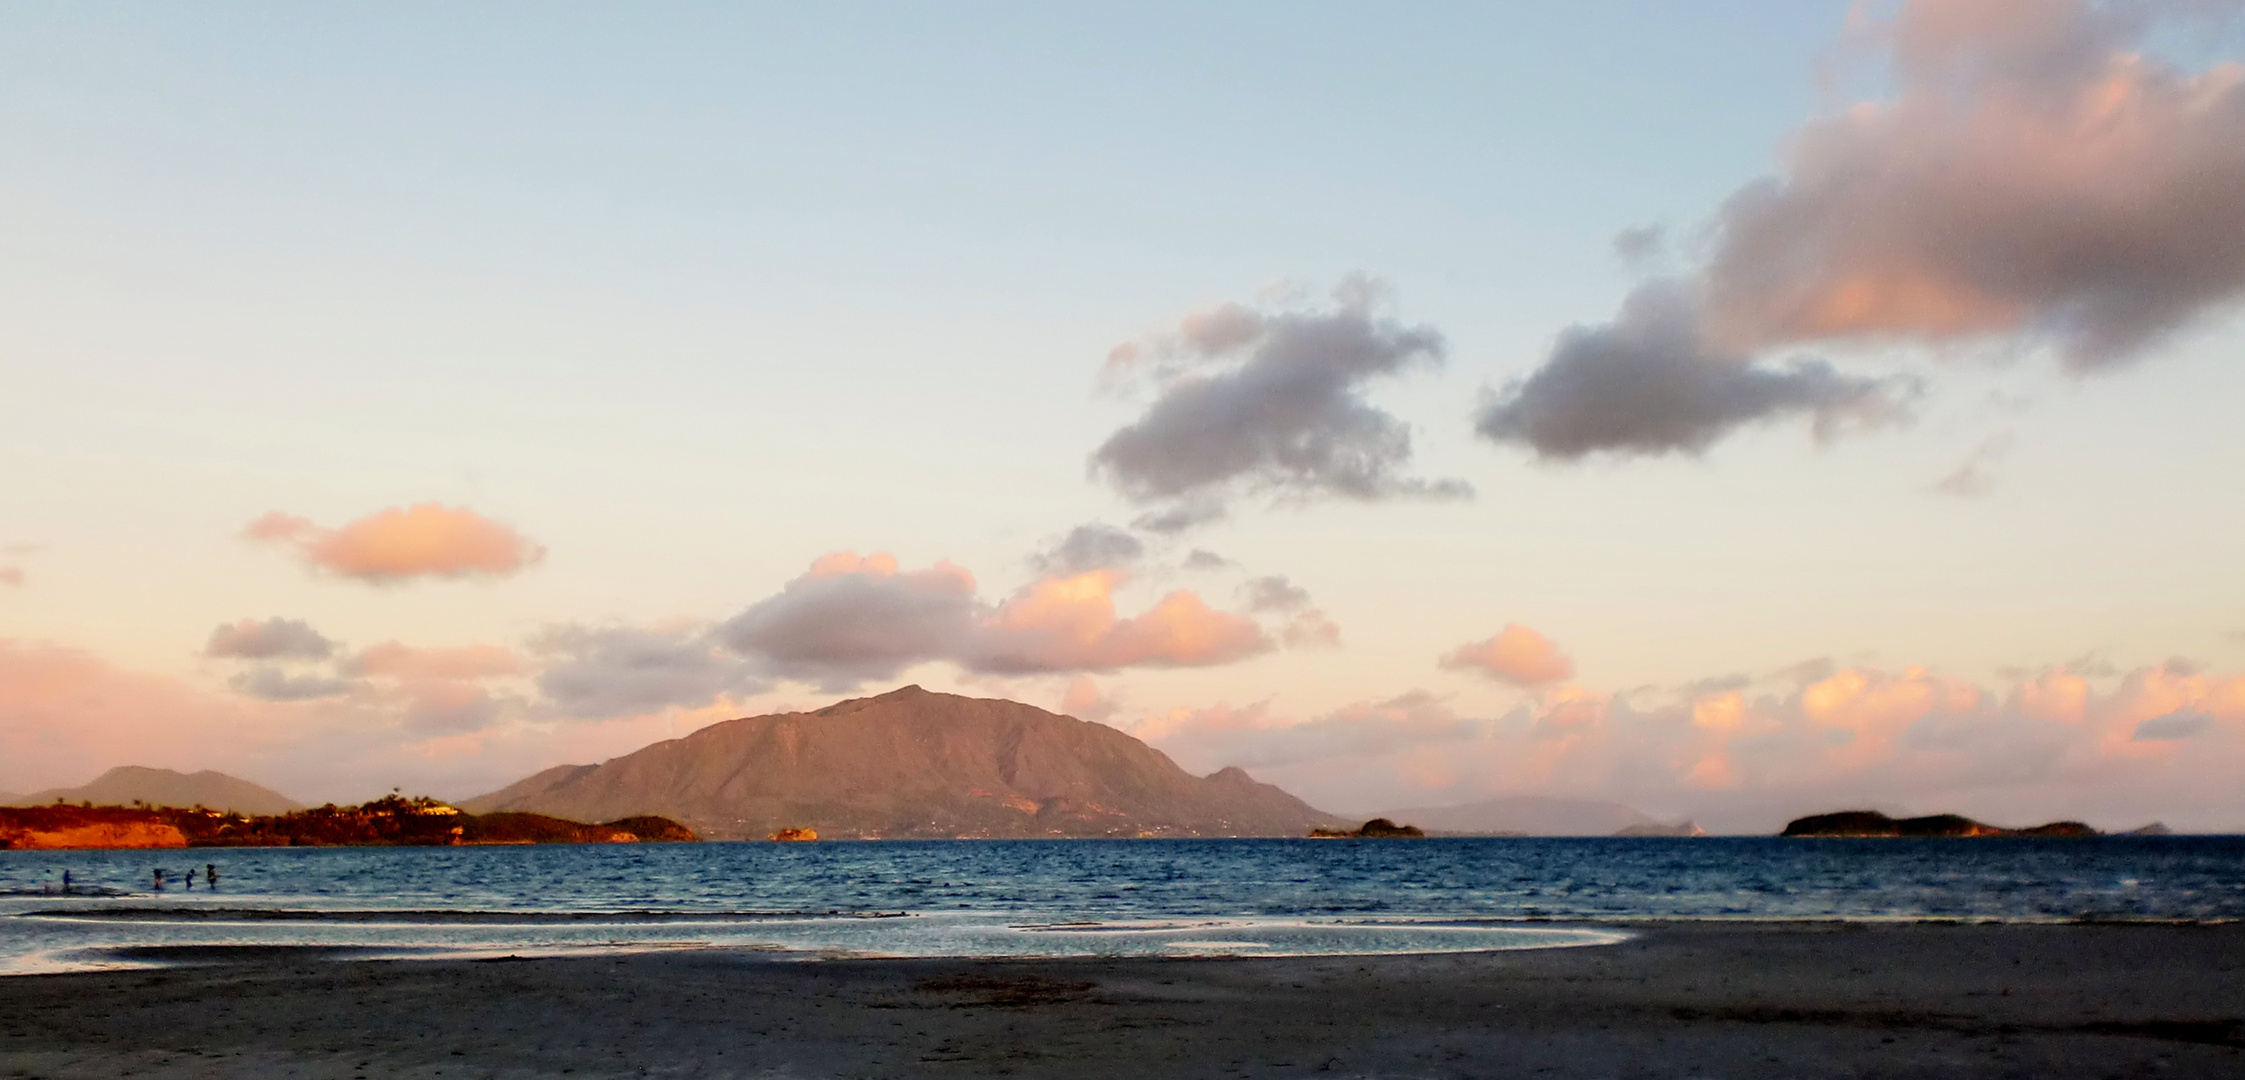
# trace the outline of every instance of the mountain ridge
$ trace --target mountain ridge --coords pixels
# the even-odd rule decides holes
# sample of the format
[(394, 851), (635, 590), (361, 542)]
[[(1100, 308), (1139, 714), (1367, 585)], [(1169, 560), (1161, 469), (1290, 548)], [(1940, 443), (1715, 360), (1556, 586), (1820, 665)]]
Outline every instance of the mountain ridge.
[(128, 805), (137, 801), (153, 806), (190, 807), (196, 806), (247, 815), (274, 815), (304, 809), (306, 805), (260, 784), (208, 769), (189, 774), (167, 769), (123, 764), (109, 769), (90, 782), (75, 787), (46, 789), (15, 798), (11, 803), (24, 806), (50, 804), (58, 800), (71, 803), (91, 802), (96, 805)]
[(883, 839), (1189, 836), (1296, 836), (1343, 821), (1233, 767), (1195, 778), (1158, 751), (1120, 730), (1011, 701), (935, 693), (914, 685), (808, 712), (780, 713), (725, 721), (596, 765), (558, 765), (458, 805), (472, 813), (517, 810), (585, 820), (654, 814), (679, 820), (710, 839), (764, 839), (784, 829), (813, 828), (822, 838)]

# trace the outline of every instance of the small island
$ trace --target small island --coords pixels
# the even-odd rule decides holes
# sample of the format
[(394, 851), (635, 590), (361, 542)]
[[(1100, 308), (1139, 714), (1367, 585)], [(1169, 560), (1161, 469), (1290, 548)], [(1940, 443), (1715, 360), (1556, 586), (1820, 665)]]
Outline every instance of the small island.
[(57, 805), (0, 808), (0, 849), (56, 849), (321, 846), (429, 846), (562, 843), (681, 842), (699, 839), (689, 828), (663, 817), (635, 816), (595, 825), (532, 813), (469, 814), (432, 798), (392, 795), (354, 806), (328, 805), (273, 815), (248, 816), (196, 807)]
[(2059, 821), (2022, 829), (2011, 829), (1986, 824), (1955, 814), (1941, 814), (1898, 819), (1876, 811), (1852, 810), (1801, 817), (1790, 822), (1780, 835), (1787, 837), (1906, 837), (1910, 838), (1983, 837), (2061, 837), (2076, 838), (2097, 837), (2103, 834), (2088, 825), (2074, 821)]
[(1386, 818), (1374, 818), (1351, 830), (1319, 828), (1311, 830), (1309, 837), (1317, 839), (1366, 838), (1416, 838), (1425, 836), (1424, 831), (1417, 826), (1397, 824)]

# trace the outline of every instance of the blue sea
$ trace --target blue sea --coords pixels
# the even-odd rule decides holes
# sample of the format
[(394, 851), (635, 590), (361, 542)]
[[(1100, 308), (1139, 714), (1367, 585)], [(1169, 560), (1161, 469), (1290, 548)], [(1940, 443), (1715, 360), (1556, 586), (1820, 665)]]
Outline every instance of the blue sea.
[(302, 848), (141, 851), (0, 851), (0, 974), (161, 963), (191, 945), (314, 945), (361, 957), (525, 955), (619, 949), (718, 947), (771, 950), (776, 956), (1286, 955), (1449, 951), (1596, 944), (1627, 934), (1603, 923), (1645, 919), (2229, 920), (2245, 917), (2245, 836), (2095, 839), (1566, 839), (995, 841), (677, 844), (428, 848)]

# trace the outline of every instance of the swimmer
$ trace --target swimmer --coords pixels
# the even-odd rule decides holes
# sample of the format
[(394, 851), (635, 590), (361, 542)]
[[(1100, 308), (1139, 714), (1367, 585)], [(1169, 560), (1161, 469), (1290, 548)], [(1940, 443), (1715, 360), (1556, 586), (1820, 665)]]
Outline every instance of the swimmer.
[(163, 872), (159, 866), (153, 870), (153, 877), (154, 889), (157, 891), (162, 891), (164, 883)]

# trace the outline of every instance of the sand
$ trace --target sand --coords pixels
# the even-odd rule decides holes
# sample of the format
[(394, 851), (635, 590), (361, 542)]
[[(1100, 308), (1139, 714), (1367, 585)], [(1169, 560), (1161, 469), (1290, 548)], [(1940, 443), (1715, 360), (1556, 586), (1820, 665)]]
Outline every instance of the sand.
[(991, 961), (778, 960), (767, 954), (705, 950), (493, 961), (358, 961), (263, 949), (195, 953), (196, 967), (0, 978), (0, 1077), (1129, 1077), (2236, 1077), (2245, 1076), (2245, 926), (1708, 924), (1650, 924), (1620, 945), (1518, 952), (1353, 958)]

